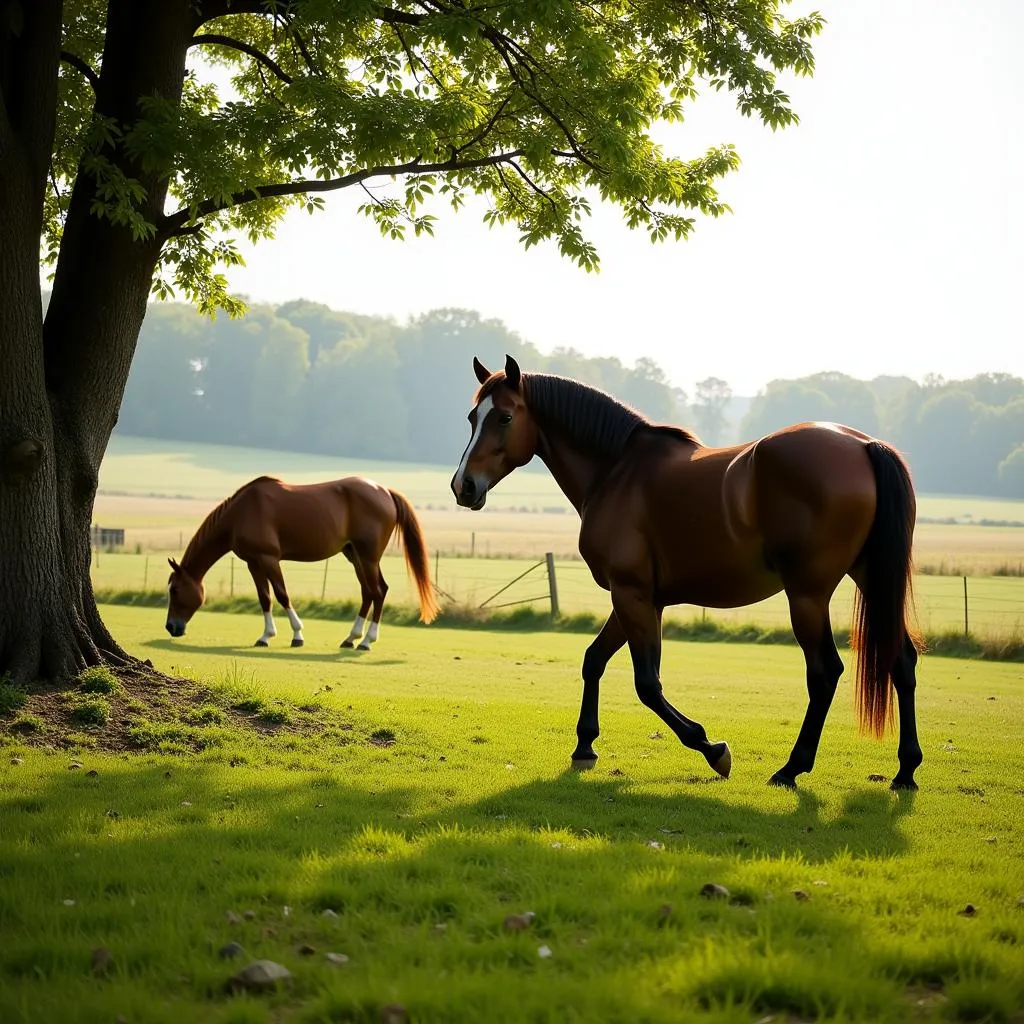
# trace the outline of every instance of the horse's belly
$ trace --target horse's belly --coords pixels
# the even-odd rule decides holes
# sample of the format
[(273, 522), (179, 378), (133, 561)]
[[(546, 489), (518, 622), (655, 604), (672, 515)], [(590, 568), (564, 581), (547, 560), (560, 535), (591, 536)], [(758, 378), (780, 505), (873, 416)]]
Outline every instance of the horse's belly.
[(659, 594), (659, 602), (666, 605), (685, 604), (716, 608), (736, 608), (758, 603), (782, 591), (782, 582), (778, 576), (765, 570), (757, 572), (740, 572), (724, 567), (718, 570), (699, 575), (689, 576), (665, 587)]

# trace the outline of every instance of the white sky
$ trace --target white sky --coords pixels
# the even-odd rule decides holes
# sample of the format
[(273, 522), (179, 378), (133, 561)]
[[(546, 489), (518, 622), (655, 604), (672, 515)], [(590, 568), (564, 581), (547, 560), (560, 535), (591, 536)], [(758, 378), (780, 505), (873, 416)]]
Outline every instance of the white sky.
[[(276, 302), (302, 297), (360, 313), (408, 317), (440, 306), (463, 306), (500, 319), (545, 351), (566, 344), (591, 355), (652, 356), (692, 395), (693, 382), (712, 374), (728, 379), (736, 394), (752, 394), (770, 379), (836, 369), (860, 377), (888, 374), (964, 376), (988, 370), (1024, 374), (1020, 279), (1024, 263), (1024, 65), (1016, 46), (1024, 36), (1024, 3), (1016, 0), (825, 0), (813, 5), (829, 22), (816, 44), (816, 76), (785, 83), (802, 123), (777, 133), (736, 113), (730, 98), (702, 98), (685, 122), (662, 135), (668, 151), (687, 159), (712, 144), (734, 142), (744, 163), (720, 190), (735, 212), (721, 219), (701, 221), (690, 241), (657, 245), (623, 227), (615, 207), (596, 208), (587, 230), (602, 254), (602, 272), (589, 275), (558, 255), (554, 246), (523, 251), (514, 228), (489, 229), (480, 222), (481, 205), (456, 215), (440, 208), (435, 238), (391, 242), (355, 209), (366, 198), (358, 189), (336, 194), (318, 216), (294, 211), (273, 241), (242, 249), (249, 265), (230, 274), (232, 287), (256, 300)], [(813, 6), (798, 0), (793, 14)]]

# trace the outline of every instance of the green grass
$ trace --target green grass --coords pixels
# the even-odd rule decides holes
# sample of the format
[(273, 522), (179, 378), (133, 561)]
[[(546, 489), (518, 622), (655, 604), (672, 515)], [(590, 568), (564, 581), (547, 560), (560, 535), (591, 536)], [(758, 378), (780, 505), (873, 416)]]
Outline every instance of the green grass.
[[(1022, 666), (926, 658), (920, 672), (921, 794), (898, 799), (867, 776), (895, 772), (894, 744), (856, 736), (848, 684), (841, 685), (815, 769), (796, 794), (767, 788), (763, 781), (787, 756), (804, 710), (803, 666), (796, 648), (669, 642), (662, 657), (666, 693), (683, 710), (733, 746), (734, 777), (722, 783), (635, 699), (626, 656), (615, 658), (602, 685), (600, 762), (589, 774), (566, 771), (579, 701), (578, 665), (586, 642), (579, 635), (386, 627), (370, 655), (335, 649), (341, 624), (310, 620), (303, 649), (251, 649), (252, 623), (242, 616), (201, 614), (181, 641), (161, 637), (162, 617), (152, 609), (107, 607), (105, 619), (134, 652), (162, 668), (210, 679), (206, 694), (178, 710), (197, 719), (188, 729), (217, 737), (198, 754), (161, 754), (156, 724), (141, 753), (93, 751), (86, 730), (77, 745), (28, 747), (12, 737), (0, 762), (0, 1015), (2, 1021), (267, 1022), (379, 1021), (383, 1004), (400, 1002), (414, 1021), (691, 1021), (746, 1024), (772, 1014), (777, 1021), (1011, 1020), (1024, 1004), (1021, 822), (1024, 818), (1024, 752), (1018, 738), (1024, 698)], [(295, 976), (289, 989), (264, 997), (227, 996), (223, 983), (238, 965), (258, 956), (284, 963)], [(101, 945), (114, 957), (107, 977), (93, 977), (89, 957)], [(728, 886), (733, 900), (707, 900), (698, 894), (707, 881)], [(504, 918), (527, 911), (537, 914), (526, 931), (505, 931)], [(293, 722), (271, 728), (254, 720), (275, 707)], [(247, 956), (227, 963), (216, 952), (233, 939)], [(326, 962), (326, 951), (351, 957), (343, 967)]]

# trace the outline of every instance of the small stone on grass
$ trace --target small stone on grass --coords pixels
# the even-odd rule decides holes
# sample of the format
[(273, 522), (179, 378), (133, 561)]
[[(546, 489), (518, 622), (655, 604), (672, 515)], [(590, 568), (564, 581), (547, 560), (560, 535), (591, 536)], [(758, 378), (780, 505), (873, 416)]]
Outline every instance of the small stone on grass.
[(348, 963), (350, 958), (344, 954), (333, 952), (327, 952), (325, 955), (325, 959), (330, 963), (341, 966)]
[(233, 959), (245, 953), (244, 949), (238, 942), (232, 941), (223, 946), (218, 952), (218, 956), (223, 959)]
[(272, 961), (263, 959), (252, 962), (229, 979), (225, 986), (230, 990), (242, 989), (250, 992), (257, 993), (268, 991), (291, 979), (291, 972), (283, 966)]
[(716, 883), (706, 883), (700, 891), (700, 895), (708, 899), (719, 898), (728, 898), (730, 894), (726, 887)]

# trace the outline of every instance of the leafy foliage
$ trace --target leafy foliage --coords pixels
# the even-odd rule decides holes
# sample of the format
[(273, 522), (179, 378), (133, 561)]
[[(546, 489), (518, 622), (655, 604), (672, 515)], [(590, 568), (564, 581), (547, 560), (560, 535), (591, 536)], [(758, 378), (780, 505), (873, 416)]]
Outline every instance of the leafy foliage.
[[(55, 263), (76, 175), (94, 179), (93, 213), (128, 228), (137, 240), (156, 239), (163, 244), (152, 289), (163, 299), (180, 294), (206, 312), (240, 313), (242, 304), (228, 294), (224, 269), (240, 262), (235, 238), (269, 238), (289, 208), (319, 209), (324, 192), (357, 185), (367, 192), (362, 209), (389, 238), (432, 231), (441, 202), (456, 210), (473, 194), (487, 197), (486, 222), (515, 224), (526, 247), (552, 240), (563, 254), (592, 271), (599, 256), (582, 231), (594, 200), (616, 203), (630, 227), (646, 230), (654, 241), (688, 236), (698, 214), (715, 217), (728, 210), (717, 194), (717, 181), (738, 164), (738, 153), (726, 143), (688, 160), (666, 154), (651, 136), (655, 123), (679, 121), (701, 88), (732, 91), (740, 114), (757, 117), (774, 130), (798, 120), (778, 82), (780, 73), (811, 74), (811, 41), (824, 24), (818, 13), (788, 20), (781, 12), (787, 0), (707, 0), (703, 3), (549, 0), (494, 4), (488, 0), (375, 3), (371, 0), (261, 0), (194, 4), (199, 29), (192, 41), (181, 99), (143, 94), (120, 106), (138, 112), (130, 124), (95, 114), (92, 78), (102, 81), (106, 4), (99, 0), (67, 0), (58, 122), (45, 215), (43, 257)], [(169, 181), (168, 210), (154, 221), (143, 214), (146, 189), (135, 173)]]

